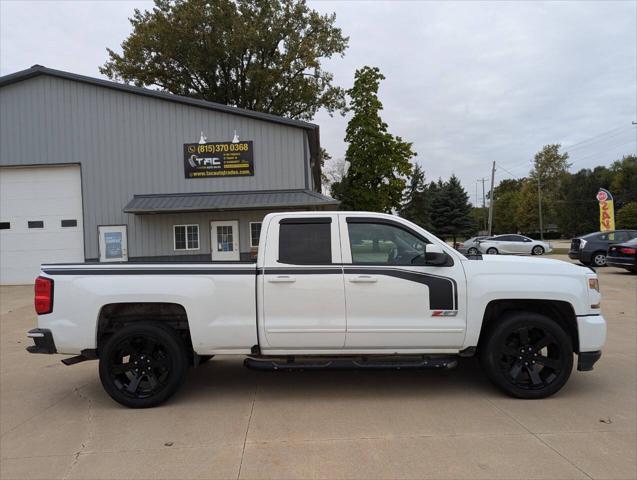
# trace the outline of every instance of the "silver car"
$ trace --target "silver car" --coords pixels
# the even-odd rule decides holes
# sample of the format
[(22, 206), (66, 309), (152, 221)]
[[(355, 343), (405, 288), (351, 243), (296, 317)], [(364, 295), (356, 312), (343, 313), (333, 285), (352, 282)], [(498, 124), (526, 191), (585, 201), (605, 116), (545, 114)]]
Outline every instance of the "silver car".
[(468, 239), (458, 246), (457, 250), (461, 253), (465, 255), (477, 255), (480, 253), (478, 247), (478, 241), (483, 240), (488, 238), (488, 236), (476, 236)]
[(522, 235), (507, 234), (503, 235), (499, 235), (478, 241), (478, 249), (481, 253), (492, 254), (542, 255), (552, 251), (551, 245), (547, 242), (532, 239)]

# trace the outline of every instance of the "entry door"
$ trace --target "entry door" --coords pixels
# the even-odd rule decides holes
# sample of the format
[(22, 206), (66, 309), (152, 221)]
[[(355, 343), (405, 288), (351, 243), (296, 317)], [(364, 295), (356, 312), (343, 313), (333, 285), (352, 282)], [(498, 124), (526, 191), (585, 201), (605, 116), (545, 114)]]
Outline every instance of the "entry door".
[(127, 246), (127, 225), (116, 225), (112, 226), (98, 226), (99, 240), (100, 262), (117, 262), (128, 261)]
[(458, 261), (447, 266), (423, 266), (423, 254), (429, 241), (398, 222), (383, 221), (342, 215), (341, 223), (347, 320), (346, 349), (438, 349), (453, 348), (463, 344), (466, 326), (465, 287), (461, 280), (464, 276), (463, 270)]
[(211, 223), (211, 249), (213, 261), (237, 261), (240, 259), (238, 228), (238, 221), (216, 221)]

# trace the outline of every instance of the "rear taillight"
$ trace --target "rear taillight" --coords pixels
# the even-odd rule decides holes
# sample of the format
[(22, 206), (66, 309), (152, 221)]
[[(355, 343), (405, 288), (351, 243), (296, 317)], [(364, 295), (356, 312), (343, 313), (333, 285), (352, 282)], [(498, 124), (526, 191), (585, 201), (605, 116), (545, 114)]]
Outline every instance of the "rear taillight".
[(34, 302), (36, 313), (40, 315), (51, 313), (53, 309), (53, 280), (43, 277), (38, 277), (35, 281), (35, 289), (34, 287), (35, 295)]
[(624, 254), (628, 254), (633, 255), (637, 253), (637, 249), (633, 248), (625, 247), (623, 247), (619, 249), (620, 252)]

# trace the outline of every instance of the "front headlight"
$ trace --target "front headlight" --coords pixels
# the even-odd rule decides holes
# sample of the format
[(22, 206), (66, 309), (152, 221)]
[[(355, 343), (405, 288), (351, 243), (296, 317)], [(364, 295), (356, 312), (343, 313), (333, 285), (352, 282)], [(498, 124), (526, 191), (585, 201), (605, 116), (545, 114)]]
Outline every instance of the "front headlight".
[(597, 291), (598, 293), (599, 291), (599, 282), (598, 278), (589, 278), (588, 280), (589, 288)]
[(581, 239), (580, 242), (580, 249), (585, 247), (587, 243), (588, 242), (584, 239)]

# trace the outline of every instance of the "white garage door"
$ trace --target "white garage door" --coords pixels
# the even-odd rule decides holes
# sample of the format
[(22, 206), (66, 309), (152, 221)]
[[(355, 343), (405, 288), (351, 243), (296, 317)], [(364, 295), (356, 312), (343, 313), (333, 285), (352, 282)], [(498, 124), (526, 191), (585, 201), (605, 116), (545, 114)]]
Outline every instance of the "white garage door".
[(81, 179), (79, 166), (54, 166), (56, 167), (0, 168), (0, 284), (30, 284), (38, 274), (40, 263), (84, 262), (82, 212)]

